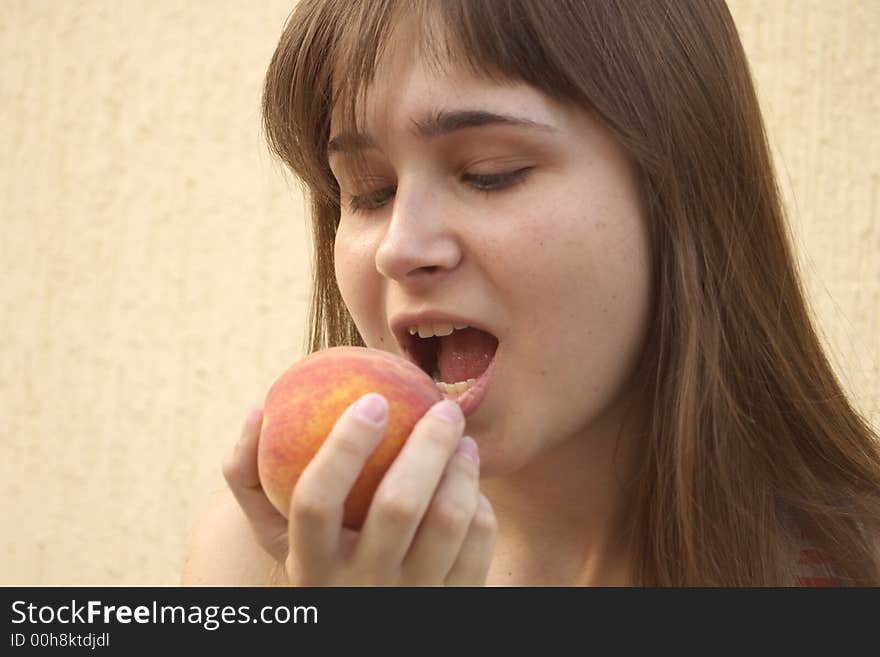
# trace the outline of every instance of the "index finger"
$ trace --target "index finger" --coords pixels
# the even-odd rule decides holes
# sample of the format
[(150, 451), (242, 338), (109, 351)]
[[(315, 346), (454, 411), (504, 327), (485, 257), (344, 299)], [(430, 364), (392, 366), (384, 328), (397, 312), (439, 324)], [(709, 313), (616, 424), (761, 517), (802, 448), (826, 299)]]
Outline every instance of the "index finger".
[(362, 538), (358, 545), (358, 554), (372, 563), (379, 563), (385, 568), (393, 568), (402, 562), (414, 535), (433, 496), (452, 455), (460, 441), (465, 424), (465, 419), (458, 404), (449, 400), (442, 400), (434, 404), (416, 424), (409, 438), (379, 485), (365, 523)]
[(294, 488), (289, 516), (289, 539), (292, 551), (311, 569), (324, 565), (334, 554), (339, 543), (345, 502), (366, 461), (383, 436), (388, 422), (388, 405), (384, 397), (376, 393), (368, 393), (351, 405), (340, 417), (312, 460), (307, 465)]

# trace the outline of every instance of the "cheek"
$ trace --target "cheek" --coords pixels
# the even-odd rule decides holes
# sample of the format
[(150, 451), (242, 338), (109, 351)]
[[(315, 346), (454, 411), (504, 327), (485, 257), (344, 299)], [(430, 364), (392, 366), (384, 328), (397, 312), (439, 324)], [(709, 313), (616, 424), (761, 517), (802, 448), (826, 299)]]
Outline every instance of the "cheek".
[(625, 172), (608, 169), (581, 187), (569, 187), (566, 194), (556, 195), (565, 203), (556, 203), (525, 226), (527, 238), (541, 259), (522, 265), (533, 268), (534, 275), (557, 289), (560, 297), (571, 300), (572, 316), (580, 315), (580, 321), (622, 322), (626, 324), (642, 314), (643, 306), (647, 304), (651, 285), (650, 236), (634, 182)]
[(366, 322), (369, 315), (366, 309), (375, 308), (380, 289), (372, 250), (363, 241), (350, 238), (340, 225), (334, 245), (334, 266), (336, 281), (344, 302), (362, 335), (366, 340), (367, 327)]
[(626, 384), (642, 351), (650, 322), (651, 290), (650, 254), (647, 229), (639, 208), (619, 200), (597, 204), (594, 197), (591, 203), (585, 200), (571, 207), (590, 208), (586, 213), (565, 212), (559, 209), (523, 226), (523, 239), (532, 245), (530, 257), (511, 262), (518, 270), (512, 278), (521, 282), (517, 294), (526, 308), (523, 344), (543, 344), (551, 335), (555, 348), (528, 357), (535, 359), (530, 370), (542, 376), (558, 376), (566, 385), (558, 400), (564, 407), (581, 408), (585, 390), (598, 409), (618, 395)]

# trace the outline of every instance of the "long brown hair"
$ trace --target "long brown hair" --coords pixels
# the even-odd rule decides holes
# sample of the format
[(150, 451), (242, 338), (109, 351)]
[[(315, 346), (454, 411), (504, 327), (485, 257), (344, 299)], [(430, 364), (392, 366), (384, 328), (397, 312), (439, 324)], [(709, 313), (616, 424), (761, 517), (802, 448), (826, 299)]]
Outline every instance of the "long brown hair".
[(403, 17), (414, 19), (421, 29), (420, 48), (438, 64), (455, 62), (494, 80), (522, 80), (550, 96), (588, 108), (615, 135), (635, 165), (652, 238), (655, 290), (654, 323), (638, 377), (651, 401), (650, 424), (635, 503), (633, 572), (640, 585), (778, 585), (792, 582), (799, 538), (808, 536), (824, 574), (845, 585), (880, 585), (880, 448), (877, 434), (849, 403), (823, 351), (811, 321), (792, 250), (753, 83), (733, 20), (722, 0), (622, 1), (430, 0), (302, 0), (288, 20), (266, 75), (263, 103), (264, 128), (271, 148), (305, 184), (311, 204), (316, 270), (309, 321), (308, 350), (363, 342), (341, 298), (334, 276), (333, 245), (339, 217), (339, 191), (327, 161), (330, 115), (336, 103), (343, 109), (343, 124), (353, 126), (358, 95), (364, 96), (394, 26)]

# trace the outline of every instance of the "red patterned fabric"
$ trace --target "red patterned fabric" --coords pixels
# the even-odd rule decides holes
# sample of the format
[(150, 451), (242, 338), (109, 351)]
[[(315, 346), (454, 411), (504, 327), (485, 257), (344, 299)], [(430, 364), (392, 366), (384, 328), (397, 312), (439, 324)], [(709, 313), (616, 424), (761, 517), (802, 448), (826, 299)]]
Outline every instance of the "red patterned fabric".
[(833, 564), (831, 558), (826, 553), (812, 545), (813, 538), (808, 531), (803, 531), (800, 538), (802, 547), (800, 551), (794, 581), (796, 587), (837, 587), (842, 585), (841, 580), (828, 574)]

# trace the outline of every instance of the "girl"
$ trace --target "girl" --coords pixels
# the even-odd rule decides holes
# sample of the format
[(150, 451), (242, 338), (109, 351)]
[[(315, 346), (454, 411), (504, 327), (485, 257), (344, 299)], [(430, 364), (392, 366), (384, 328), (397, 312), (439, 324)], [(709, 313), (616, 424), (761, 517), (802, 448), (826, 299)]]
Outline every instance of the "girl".
[(737, 32), (724, 2), (398, 0), (302, 0), (289, 19), (266, 75), (262, 117), (271, 147), (305, 184), (311, 201), (316, 265), (310, 322), (310, 351), (337, 345), (365, 345), (409, 357), (447, 384), (468, 380), (424, 416), (379, 488), (361, 532), (341, 528), (342, 502), (387, 422), (387, 403), (369, 394), (342, 416), (293, 493), (288, 521), (271, 507), (260, 487), (256, 464), (261, 412), (253, 411), (223, 469), (231, 493), (218, 499), (196, 527), (183, 581), (191, 583), (325, 585), (880, 585), (880, 452), (877, 435), (849, 404), (819, 344), (798, 279), (756, 97)]

